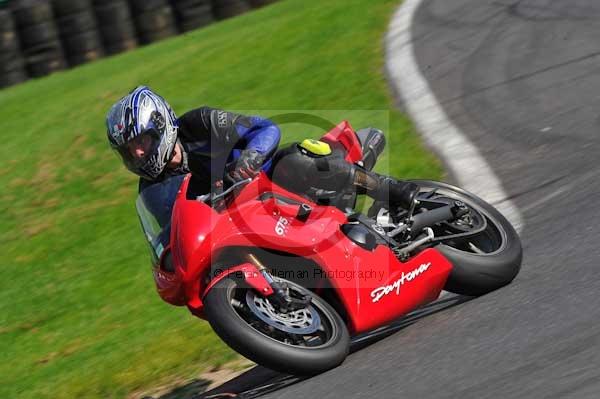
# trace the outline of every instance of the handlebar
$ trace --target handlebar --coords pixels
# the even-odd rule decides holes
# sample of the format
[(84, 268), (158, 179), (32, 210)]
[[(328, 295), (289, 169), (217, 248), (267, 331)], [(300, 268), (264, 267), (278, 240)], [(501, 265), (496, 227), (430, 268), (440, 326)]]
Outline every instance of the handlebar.
[(224, 197), (230, 193), (235, 189), (243, 185), (250, 183), (254, 179), (250, 178), (246, 178), (248, 179), (241, 180), (237, 182), (232, 185), (226, 190), (218, 194), (209, 193), (196, 197), (196, 200), (202, 202), (206, 202), (210, 199), (211, 204), (219, 200)]

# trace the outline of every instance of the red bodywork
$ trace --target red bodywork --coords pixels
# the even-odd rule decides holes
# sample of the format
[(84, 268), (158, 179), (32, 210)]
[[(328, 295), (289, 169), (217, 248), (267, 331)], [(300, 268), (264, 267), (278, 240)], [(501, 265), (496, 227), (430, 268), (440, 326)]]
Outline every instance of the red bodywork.
[[(203, 297), (217, 280), (231, 273), (241, 273), (252, 288), (266, 295), (271, 293), (271, 288), (253, 264), (245, 263), (223, 271), (208, 282), (212, 261), (227, 247), (256, 247), (292, 254), (312, 261), (322, 270), (345, 310), (349, 331), (353, 334), (364, 332), (381, 326), (438, 297), (452, 267), (449, 261), (436, 249), (427, 249), (405, 262), (400, 262), (387, 245), (379, 245), (372, 251), (364, 249), (353, 242), (339, 229), (347, 220), (346, 215), (335, 207), (318, 205), (271, 182), (264, 172), (242, 189), (225, 211), (220, 213), (202, 202), (186, 199), (189, 176), (182, 183), (172, 212), (171, 248), (175, 272), (169, 273), (156, 268), (154, 274), (158, 292), (165, 301), (175, 305), (186, 305), (196, 316), (203, 316)], [(361, 145), (348, 122), (343, 122), (323, 137), (323, 141), (341, 143), (346, 149), (348, 162), (356, 162), (362, 159)], [(284, 203), (273, 198), (259, 198), (263, 192), (272, 192), (311, 206), (312, 210), (306, 222), (296, 219), (299, 205)]]

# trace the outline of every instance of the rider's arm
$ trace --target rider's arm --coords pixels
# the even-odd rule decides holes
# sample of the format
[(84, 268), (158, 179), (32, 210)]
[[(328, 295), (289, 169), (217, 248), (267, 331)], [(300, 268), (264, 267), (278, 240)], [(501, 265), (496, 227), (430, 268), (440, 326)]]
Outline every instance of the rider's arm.
[(257, 116), (246, 117), (241, 115), (237, 122), (237, 130), (240, 134), (240, 138), (245, 141), (245, 150), (255, 150), (266, 157), (268, 157), (274, 153), (279, 143), (281, 135), (278, 126), (271, 121)]
[[(254, 116), (247, 116), (208, 107), (202, 107), (184, 114), (179, 120), (179, 136), (186, 141), (185, 146), (190, 155), (189, 159), (191, 172), (202, 169), (195, 165), (195, 159), (199, 156), (205, 160), (210, 159), (214, 166), (216, 162), (223, 161), (228, 158), (233, 161), (226, 166), (222, 165), (227, 176), (234, 181), (256, 176), (274, 152), (279, 144), (280, 136), (279, 128), (269, 120)], [(213, 176), (213, 180), (221, 178), (222, 174), (218, 172)]]
[(235, 147), (250, 150), (254, 150), (267, 157), (271, 155), (278, 146), (280, 138), (279, 128), (272, 122), (267, 119), (254, 116), (247, 116), (208, 107), (202, 107), (188, 112), (179, 119), (180, 131), (185, 134), (190, 135), (189, 140), (194, 141), (210, 140), (212, 151), (224, 150), (228, 152)]

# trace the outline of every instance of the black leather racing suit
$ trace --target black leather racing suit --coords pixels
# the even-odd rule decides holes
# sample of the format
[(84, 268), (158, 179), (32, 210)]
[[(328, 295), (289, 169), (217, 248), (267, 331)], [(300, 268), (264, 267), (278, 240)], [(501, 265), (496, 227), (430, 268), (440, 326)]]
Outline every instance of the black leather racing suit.
[(259, 154), (261, 162), (265, 161), (263, 167), (268, 168), (270, 164), (270, 158), (277, 148), (280, 140), (280, 130), (272, 121), (256, 116), (247, 116), (204, 106), (187, 112), (178, 119), (178, 141), (183, 150), (181, 165), (175, 169), (168, 169), (157, 179), (153, 181), (141, 178), (139, 182), (139, 191), (146, 207), (156, 218), (162, 227), (168, 224), (176, 193), (168, 187), (172, 178), (181, 179), (186, 174), (191, 172), (192, 178), (190, 184), (196, 194), (203, 194), (210, 191), (213, 183), (223, 179), (226, 166), (233, 164), (248, 153)]

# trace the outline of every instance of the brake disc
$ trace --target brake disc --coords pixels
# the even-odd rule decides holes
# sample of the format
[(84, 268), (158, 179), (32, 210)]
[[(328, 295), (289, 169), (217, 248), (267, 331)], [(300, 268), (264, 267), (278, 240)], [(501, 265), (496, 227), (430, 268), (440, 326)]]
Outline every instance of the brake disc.
[(286, 313), (282, 313), (276, 310), (267, 298), (256, 295), (254, 291), (249, 290), (246, 295), (246, 302), (251, 311), (261, 320), (267, 324), (277, 329), (287, 333), (303, 335), (310, 334), (317, 331), (321, 323), (319, 315), (314, 307), (310, 305), (305, 308)]

